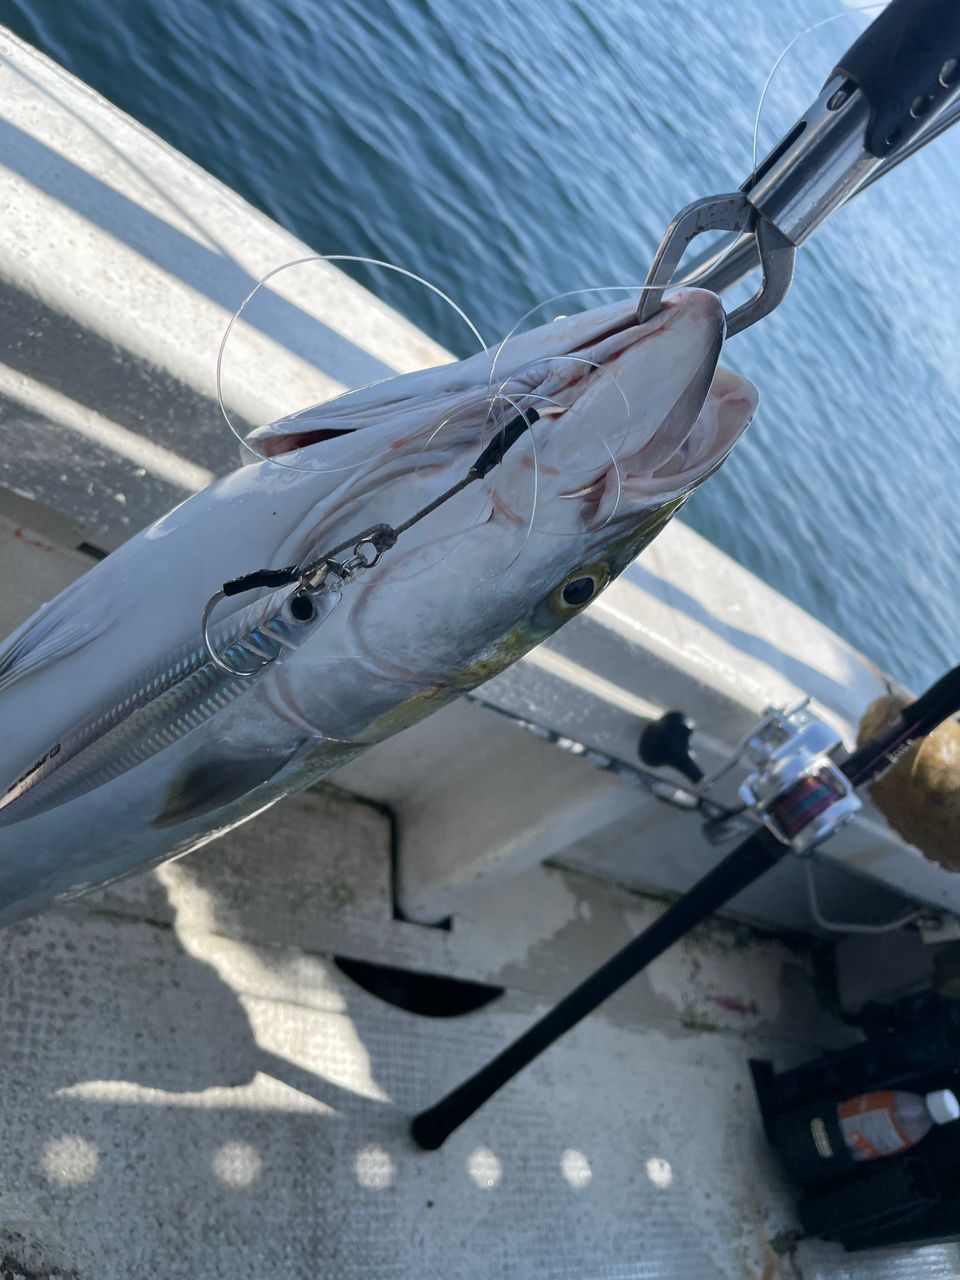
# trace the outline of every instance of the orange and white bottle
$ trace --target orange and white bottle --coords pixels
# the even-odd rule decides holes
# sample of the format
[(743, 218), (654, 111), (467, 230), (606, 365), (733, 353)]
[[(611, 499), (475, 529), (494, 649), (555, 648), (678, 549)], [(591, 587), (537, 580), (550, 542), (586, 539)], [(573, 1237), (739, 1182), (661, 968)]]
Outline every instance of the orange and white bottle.
[(871, 1160), (903, 1152), (917, 1143), (936, 1125), (946, 1124), (960, 1119), (960, 1102), (951, 1090), (944, 1089), (928, 1093), (924, 1096), (897, 1090), (878, 1090), (859, 1095), (840, 1103), (837, 1108), (837, 1119), (844, 1140), (854, 1160)]

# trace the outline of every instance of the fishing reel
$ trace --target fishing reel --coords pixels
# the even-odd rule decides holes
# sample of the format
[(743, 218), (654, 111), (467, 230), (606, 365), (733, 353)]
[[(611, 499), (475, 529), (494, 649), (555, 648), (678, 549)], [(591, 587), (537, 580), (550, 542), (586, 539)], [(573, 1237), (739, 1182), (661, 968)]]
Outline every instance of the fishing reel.
[(843, 746), (842, 739), (826, 722), (813, 714), (805, 701), (790, 710), (771, 709), (745, 742), (744, 753), (756, 767), (738, 788), (743, 804), (758, 816), (775, 837), (801, 855), (808, 853), (850, 820), (862, 805), (851, 783), (835, 763), (832, 755)]
[[(836, 731), (809, 709), (808, 699), (791, 708), (768, 708), (760, 722), (745, 734), (719, 769), (704, 776), (689, 747), (693, 723), (680, 713), (670, 712), (646, 727), (639, 744), (640, 760), (653, 767), (666, 765), (677, 769), (693, 782), (702, 811), (706, 812), (705, 833), (713, 842), (743, 831), (744, 821), (766, 827), (777, 840), (801, 856), (812, 851), (852, 818), (862, 805), (852, 785), (832, 757), (844, 745)], [(716, 803), (709, 793), (744, 758), (754, 767), (738, 788), (742, 808), (732, 810)]]

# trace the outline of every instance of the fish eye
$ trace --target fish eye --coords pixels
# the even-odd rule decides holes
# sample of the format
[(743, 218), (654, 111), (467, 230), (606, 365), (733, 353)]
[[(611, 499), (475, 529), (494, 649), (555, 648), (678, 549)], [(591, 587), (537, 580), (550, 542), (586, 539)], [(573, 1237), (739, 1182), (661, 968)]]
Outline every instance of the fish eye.
[(564, 613), (570, 613), (582, 609), (602, 590), (609, 578), (608, 570), (602, 566), (579, 569), (567, 577), (552, 594), (551, 601), (558, 610)]
[(574, 579), (563, 586), (561, 594), (564, 602), (571, 607), (579, 607), (587, 603), (596, 592), (597, 586), (593, 576), (582, 576)]

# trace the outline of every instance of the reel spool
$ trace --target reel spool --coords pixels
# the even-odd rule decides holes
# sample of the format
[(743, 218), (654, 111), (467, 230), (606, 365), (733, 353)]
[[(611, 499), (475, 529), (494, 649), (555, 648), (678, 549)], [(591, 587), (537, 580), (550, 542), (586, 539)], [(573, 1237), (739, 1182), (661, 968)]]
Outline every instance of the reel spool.
[(810, 711), (807, 699), (792, 708), (768, 708), (760, 722), (743, 737), (720, 767), (705, 777), (689, 748), (694, 723), (681, 713), (672, 710), (647, 726), (639, 743), (640, 758), (648, 767), (673, 767), (695, 784), (691, 791), (703, 808), (716, 784), (744, 758), (754, 767), (738, 789), (743, 808), (707, 819), (703, 831), (713, 843), (744, 833), (744, 827), (761, 824), (799, 856), (808, 853), (849, 821), (861, 806), (852, 784), (834, 761), (833, 755), (844, 746), (840, 737), (826, 722)]
[(756, 767), (738, 788), (742, 801), (775, 837), (799, 855), (807, 854), (848, 822), (862, 806), (850, 781), (833, 761), (832, 754), (844, 746), (840, 737), (827, 723), (812, 713), (805, 701), (792, 709), (771, 709), (745, 742), (743, 752)]

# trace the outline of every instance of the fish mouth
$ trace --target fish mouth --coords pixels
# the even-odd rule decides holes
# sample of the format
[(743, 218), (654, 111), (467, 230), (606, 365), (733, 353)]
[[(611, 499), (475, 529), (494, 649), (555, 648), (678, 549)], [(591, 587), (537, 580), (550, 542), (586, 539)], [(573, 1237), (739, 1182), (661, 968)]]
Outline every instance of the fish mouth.
[(585, 483), (558, 491), (557, 500), (580, 503), (579, 522), (584, 529), (596, 531), (633, 522), (640, 513), (690, 492), (719, 467), (752, 420), (758, 405), (758, 393), (751, 383), (722, 365), (712, 371), (706, 361), (685, 387), (658, 436), (634, 455), (615, 458)]
[[(563, 514), (555, 521), (543, 512), (533, 520), (543, 529), (595, 529), (611, 521), (625, 497), (625, 518), (631, 518), (631, 497), (675, 489), (680, 484), (693, 480), (717, 433), (705, 428), (700, 415), (713, 386), (725, 333), (725, 311), (716, 295), (692, 289), (669, 299), (653, 321), (638, 326), (635, 315), (592, 336), (591, 341), (557, 357), (549, 357), (530, 369), (517, 371), (497, 389), (509, 402), (511, 415), (533, 409), (539, 414), (532, 447), (518, 449), (515, 461), (534, 466), (553, 502), (580, 504), (579, 525)], [(504, 475), (497, 504), (500, 514), (519, 524), (526, 515), (522, 487)]]
[(750, 424), (758, 406), (759, 398), (755, 387), (747, 380), (724, 366), (718, 366), (694, 428), (674, 452), (649, 478), (653, 483), (664, 484), (684, 483), (707, 473), (720, 463)]
[[(672, 489), (685, 482), (685, 458), (701, 457), (692, 447), (683, 452), (711, 386), (725, 333), (724, 307), (714, 293), (687, 289), (669, 296), (652, 320), (639, 324), (634, 304), (613, 306), (552, 322), (459, 364), (407, 375), (349, 393), (253, 433), (258, 451), (275, 460), (289, 453), (295, 468), (335, 472), (326, 504), (323, 539), (336, 536), (346, 521), (399, 521), (409, 514), (411, 484), (426, 502), (457, 482), (503, 426), (534, 409), (538, 417), (481, 485), (484, 497), (466, 499), (460, 513), (469, 528), (480, 520), (482, 502), (488, 502), (494, 522), (571, 534), (598, 528), (608, 522), (637, 488)], [(318, 535), (312, 517), (303, 535), (312, 544)]]
[(257, 441), (256, 451), (265, 459), (272, 459), (336, 439), (351, 434), (352, 428), (318, 428), (313, 430), (293, 431), (280, 435), (252, 432), (248, 438), (249, 441)]

